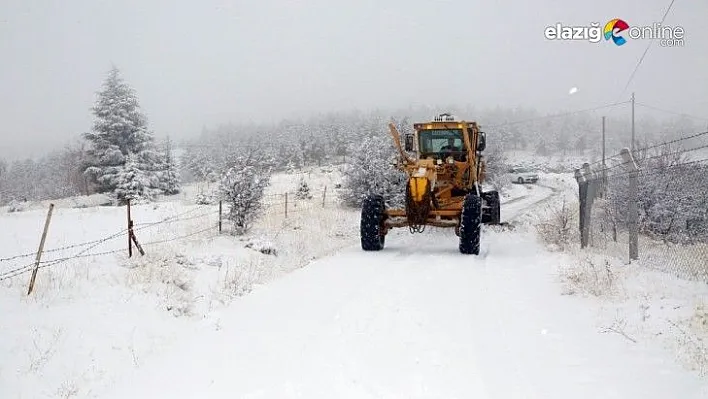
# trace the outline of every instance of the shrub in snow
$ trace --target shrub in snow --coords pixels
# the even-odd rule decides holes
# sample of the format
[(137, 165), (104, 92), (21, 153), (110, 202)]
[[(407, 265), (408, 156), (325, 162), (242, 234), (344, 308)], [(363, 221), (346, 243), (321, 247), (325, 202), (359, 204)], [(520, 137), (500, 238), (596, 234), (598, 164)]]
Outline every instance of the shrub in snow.
[(270, 171), (259, 165), (255, 165), (247, 158), (237, 158), (232, 166), (222, 177), (219, 188), (220, 196), (229, 204), (230, 208), (226, 218), (233, 223), (235, 234), (241, 235), (247, 232), (261, 212), (263, 205), (262, 201), (265, 188), (269, 185)]
[(277, 255), (276, 249), (272, 243), (263, 239), (253, 239), (248, 241), (245, 245), (246, 248), (252, 249), (266, 255)]
[(16, 201), (18, 200), (12, 200), (8, 205), (8, 213), (20, 212), (25, 211), (26, 207), (26, 202)]
[(588, 258), (583, 260), (578, 259), (575, 265), (561, 269), (561, 277), (564, 287), (564, 294), (568, 295), (583, 294), (587, 294), (600, 297), (614, 294), (619, 289), (617, 278), (613, 271), (613, 267), (606, 258), (602, 264), (598, 261)]
[(554, 250), (567, 250), (576, 240), (574, 227), (576, 226), (572, 209), (567, 200), (563, 198), (562, 203), (558, 206), (552, 209), (548, 219), (544, 222), (536, 224), (536, 228), (540, 236), (549, 247)]
[(378, 135), (366, 138), (351, 152), (343, 171), (343, 184), (341, 196), (345, 203), (352, 206), (360, 206), (364, 198), (370, 194), (381, 194), (390, 206), (403, 206), (405, 197), (405, 185), (407, 181), (407, 177), (405, 173), (395, 168), (392, 163), (397, 153), (389, 138)]
[(509, 167), (506, 157), (500, 145), (495, 145), (488, 147), (484, 154), (485, 168), (485, 181), (495, 190), (501, 192), (511, 184), (506, 173)]
[(297, 189), (295, 193), (295, 197), (300, 200), (303, 200), (312, 199), (312, 195), (309, 187), (307, 183), (303, 177), (301, 177), (299, 181)]
[(215, 203), (216, 201), (215, 195), (212, 193), (202, 193), (204, 192), (197, 194), (195, 201), (197, 205), (210, 205)]
[[(708, 241), (708, 189), (708, 167), (698, 164), (692, 164), (684, 152), (665, 146), (657, 151), (655, 155), (638, 154), (637, 162), (643, 171), (639, 173), (637, 202), (639, 214), (639, 228), (641, 232), (656, 239), (668, 242), (685, 244)], [(631, 199), (628, 191), (629, 179), (627, 173), (614, 172), (616, 176), (609, 177), (608, 186), (607, 205), (605, 223), (618, 230), (626, 230), (628, 217), (628, 204)]]

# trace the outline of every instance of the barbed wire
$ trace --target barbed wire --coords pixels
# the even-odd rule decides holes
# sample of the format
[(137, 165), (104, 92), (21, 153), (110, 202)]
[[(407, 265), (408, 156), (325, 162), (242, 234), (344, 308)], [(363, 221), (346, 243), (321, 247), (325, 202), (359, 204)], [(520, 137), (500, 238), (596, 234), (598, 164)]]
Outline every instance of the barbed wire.
[[(683, 167), (691, 165), (697, 165), (703, 162), (708, 162), (708, 158), (704, 158), (697, 160), (684, 162), (675, 164), (667, 165), (663, 165), (657, 166), (650, 168), (640, 169), (636, 171), (625, 171), (611, 174), (604, 177), (608, 179), (617, 177), (622, 176), (627, 176), (635, 173), (639, 176), (649, 176), (660, 175), (664, 173), (668, 169), (674, 169)], [(601, 175), (599, 178), (600, 179), (604, 178)], [(653, 172), (658, 170), (660, 172)]]
[[(6, 280), (10, 278), (30, 272), (35, 268), (40, 269), (61, 264), (71, 260), (103, 256), (125, 252), (125, 248), (94, 253), (87, 253), (87, 252), (104, 243), (127, 233), (128, 229), (124, 229), (119, 232), (103, 238), (82, 243), (69, 245), (63, 247), (55, 248), (42, 252), (56, 252), (58, 251), (79, 248), (83, 246), (87, 247), (73, 255), (64, 257), (40, 261), (38, 265), (35, 261), (1, 273), (0, 274), (0, 281)], [(212, 210), (198, 215), (186, 216), (202, 208), (198, 207), (159, 221), (146, 223), (143, 224), (139, 227), (132, 229), (135, 231), (143, 230), (157, 225), (168, 224), (207, 217), (216, 213)], [(287, 213), (295, 213), (319, 208), (322, 203), (319, 199), (312, 199), (310, 200), (298, 200), (299, 206), (294, 203), (292, 208), (288, 207)], [(211, 226), (182, 236), (150, 241), (140, 244), (143, 246), (147, 246), (177, 241), (185, 239), (215, 229), (217, 226)], [(3, 259), (17, 259), (28, 256), (36, 256), (36, 252), (29, 254), (25, 254)], [(325, 204), (333, 204), (339, 202), (333, 198), (325, 200)], [(279, 212), (278, 214), (282, 215), (287, 212)], [(310, 206), (300, 206), (306, 204)]]
[[(127, 233), (128, 229), (127, 228), (103, 238), (85, 242), (63, 246), (64, 247), (53, 248), (42, 251), (42, 253), (51, 253), (73, 249), (94, 244), (99, 244), (121, 236)], [(142, 226), (133, 229), (134, 231), (138, 231), (161, 224), (166, 224), (199, 218), (214, 213), (211, 212), (187, 218), (180, 218), (178, 217), (192, 213), (201, 208), (195, 208), (190, 210), (160, 221), (147, 223), (135, 224)], [(22, 254), (4, 258), (0, 258), (0, 263), (6, 262), (18, 259), (36, 256), (37, 252), (36, 252)]]
[[(634, 153), (642, 152), (661, 147), (692, 139), (708, 135), (708, 131), (704, 131), (690, 135), (682, 137), (668, 141), (652, 145), (640, 148), (634, 150)], [(606, 161), (623, 156), (621, 152), (608, 157), (604, 160)], [(602, 159), (588, 164), (591, 166), (602, 162)]]
[[(118, 237), (127, 233), (128, 229), (124, 229), (120, 231), (104, 238), (81, 243), (63, 246), (64, 247), (53, 248), (41, 251), (44, 253), (50, 253), (62, 251), (71, 249), (78, 248), (96, 243), (104, 242), (113, 238)], [(38, 253), (36, 252), (22, 254), (4, 258), (0, 258), (0, 263), (14, 260), (34, 256)]]
[[(124, 252), (126, 249), (117, 249), (97, 253), (79, 254), (67, 257), (49, 260), (40, 262), (37, 269), (41, 269), (58, 265), (66, 262), (70, 260), (95, 257), (104, 256)], [(9, 271), (4, 273), (0, 274), (0, 281), (1, 281), (27, 273), (34, 270), (36, 263), (32, 263)], [(146, 246), (182, 240), (214, 229), (214, 225), (210, 227), (188, 234), (168, 239), (152, 241), (141, 244), (142, 246)]]
[[(624, 161), (615, 165), (601, 169), (596, 170), (596, 172), (604, 172), (615, 169), (619, 167), (624, 166), (629, 164), (633, 161), (636, 163), (641, 163), (645, 161), (659, 158), (668, 157), (685, 154), (691, 152), (700, 150), (708, 148), (708, 144), (688, 149), (683, 149), (671, 152), (663, 153), (645, 157), (638, 159), (633, 159), (629, 161)], [(681, 162), (684, 164), (689, 161), (685, 162)]]

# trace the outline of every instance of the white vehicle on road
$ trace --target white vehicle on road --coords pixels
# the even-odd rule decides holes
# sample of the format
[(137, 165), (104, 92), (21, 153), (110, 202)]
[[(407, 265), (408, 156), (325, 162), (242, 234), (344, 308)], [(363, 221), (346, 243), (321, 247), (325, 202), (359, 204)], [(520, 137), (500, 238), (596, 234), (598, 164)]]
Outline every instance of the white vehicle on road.
[(514, 167), (509, 170), (509, 174), (512, 182), (520, 184), (529, 183), (535, 183), (540, 179), (537, 173), (530, 169), (525, 167)]

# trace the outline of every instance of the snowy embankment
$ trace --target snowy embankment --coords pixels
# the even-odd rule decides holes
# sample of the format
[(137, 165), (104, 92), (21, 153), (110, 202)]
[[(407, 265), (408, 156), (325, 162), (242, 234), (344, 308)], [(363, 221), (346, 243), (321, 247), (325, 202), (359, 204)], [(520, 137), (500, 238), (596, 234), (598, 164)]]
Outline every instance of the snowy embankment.
[(512, 228), (484, 226), (482, 252), (478, 257), (461, 256), (457, 250), (457, 239), (451, 231), (432, 229), (416, 236), (397, 229), (387, 240), (387, 247), (379, 253), (366, 253), (351, 247), (260, 288), (224, 311), (215, 321), (203, 324), (174, 346), (180, 349), (154, 357), (109, 390), (106, 397), (261, 398), (305, 397), (314, 398), (436, 397), (505, 398), (704, 398), (708, 393), (708, 383), (677, 365), (666, 351), (647, 342), (636, 344), (625, 337), (618, 326), (597, 326), (598, 300), (563, 296), (565, 287), (559, 283), (558, 267), (573, 258), (569, 254), (548, 252), (536, 238), (532, 219), (543, 216), (542, 207), (555, 201), (565, 179), (547, 176), (546, 184), (554, 188), (532, 187), (533, 195), (503, 206), (505, 220), (512, 216)]
[[(632, 347), (641, 352), (659, 350), (665, 353), (667, 362), (676, 363), (702, 377), (708, 375), (708, 286), (704, 280), (682, 278), (683, 273), (668, 273), (679, 268), (677, 264), (705, 265), (701, 259), (706, 253), (669, 251), (660, 243), (650, 244), (648, 240), (640, 238), (640, 259), (630, 264), (627, 260), (628, 247), (626, 242), (592, 246), (585, 250), (579, 249), (577, 184), (570, 174), (557, 180), (558, 193), (534, 213), (527, 214), (521, 220), (539, 231), (541, 239), (557, 258), (558, 278), (563, 294), (574, 297), (594, 312), (595, 325), (598, 331), (614, 335), (623, 339)], [(663, 263), (660, 268), (656, 263)]]
[[(266, 198), (268, 208), (251, 233), (242, 238), (217, 233), (218, 205), (194, 205), (194, 197), (199, 187), (187, 187), (184, 194), (155, 204), (133, 206), (132, 211), (137, 237), (147, 254), (127, 258), (126, 207), (83, 207), (104, 202), (99, 196), (56, 201), (43, 258), (33, 295), (26, 295), (32, 265), (49, 203), (27, 203), (25, 212), (0, 212), (0, 309), (0, 398), (73, 397), (91, 396), (93, 388), (110, 383), (113, 379), (167, 349), (175, 339), (256, 286), (357, 242), (359, 211), (342, 208), (337, 204), (334, 186), (340, 180), (335, 170), (317, 168), (309, 173), (274, 176)], [(304, 176), (312, 190), (312, 200), (299, 200), (290, 196), (286, 218), (284, 193), (295, 189), (300, 176)], [(25, 273), (8, 278), (14, 269)]]

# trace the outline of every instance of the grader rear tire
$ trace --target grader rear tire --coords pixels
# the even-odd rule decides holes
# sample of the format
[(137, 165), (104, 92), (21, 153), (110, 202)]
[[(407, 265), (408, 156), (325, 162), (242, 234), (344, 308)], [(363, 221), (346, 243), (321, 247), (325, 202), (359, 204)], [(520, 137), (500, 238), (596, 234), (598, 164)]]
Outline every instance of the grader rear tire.
[(481, 222), (482, 220), (482, 204), (481, 199), (474, 192), (466, 195), (463, 205), (459, 231), (460, 235), (459, 249), (461, 253), (466, 254), (478, 255), (480, 248)]
[(361, 240), (361, 246), (364, 251), (379, 251), (384, 248), (385, 240), (385, 236), (383, 233), (383, 222), (385, 215), (385, 205), (383, 197), (379, 195), (371, 195), (364, 200), (362, 206), (360, 230)]
[(483, 213), (483, 223), (489, 223), (487, 224), (497, 225), (501, 223), (500, 204), (500, 197), (498, 191), (488, 191), (482, 195), (488, 207), (488, 213), (485, 218)]

